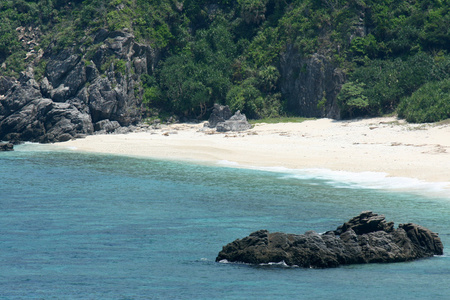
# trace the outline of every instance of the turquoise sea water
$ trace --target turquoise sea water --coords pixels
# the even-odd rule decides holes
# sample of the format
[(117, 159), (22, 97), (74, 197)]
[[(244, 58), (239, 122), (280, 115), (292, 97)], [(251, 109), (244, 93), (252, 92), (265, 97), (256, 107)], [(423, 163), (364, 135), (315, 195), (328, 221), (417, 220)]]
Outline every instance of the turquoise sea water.
[[(307, 299), (449, 299), (450, 291), (450, 195), (438, 186), (413, 182), (405, 185), (404, 179), (390, 180), (376, 174), (328, 173), (316, 170), (253, 170), (225, 167), (221, 165), (202, 165), (104, 155), (84, 154), (73, 151), (52, 152), (40, 145), (20, 145), (15, 152), (0, 152), (0, 299)], [(445, 247), (443, 256), (404, 263), (357, 265), (328, 269), (287, 268), (281, 265), (261, 266), (215, 263), (215, 258), (223, 245), (260, 229), (297, 233), (313, 230), (320, 232), (333, 229), (364, 210), (370, 210), (382, 214), (396, 223), (415, 222), (439, 233)], [(395, 190), (391, 187), (401, 187), (414, 193)]]

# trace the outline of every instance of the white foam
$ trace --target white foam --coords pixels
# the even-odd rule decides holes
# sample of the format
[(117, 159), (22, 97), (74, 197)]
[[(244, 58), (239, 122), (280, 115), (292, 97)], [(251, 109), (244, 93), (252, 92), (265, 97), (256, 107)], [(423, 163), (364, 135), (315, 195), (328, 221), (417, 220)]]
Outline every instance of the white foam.
[(28, 151), (32, 152), (41, 151), (50, 151), (52, 148), (52, 146), (48, 144), (43, 144), (32, 142), (25, 142), (21, 144), (15, 146), (15, 150), (20, 151)]
[[(257, 264), (260, 266), (271, 266), (275, 267), (292, 268), (298, 268), (298, 266), (297, 265), (293, 265), (291, 266), (285, 263), (284, 259), (283, 261), (277, 262), (273, 262)], [(231, 262), (226, 259), (221, 259), (223, 260), (218, 261), (218, 263), (227, 264), (247, 265), (252, 266), (250, 265), (255, 265), (253, 264), (241, 262)]]
[(258, 264), (261, 266), (274, 266), (279, 267), (294, 268), (298, 268), (298, 266), (297, 265), (293, 265), (291, 266), (285, 263), (284, 259), (283, 261), (277, 262), (273, 262)]
[(450, 198), (450, 182), (428, 182), (414, 178), (402, 177), (390, 177), (387, 173), (379, 172), (359, 172), (337, 171), (326, 169), (303, 169), (301, 170), (290, 170), (285, 177), (287, 178), (310, 179), (320, 179), (337, 188), (357, 188), (386, 190), (403, 192), (407, 192), (440, 197)]
[(16, 146), (16, 150), (21, 151), (30, 151), (34, 152), (39, 151), (43, 151), (48, 152), (46, 151), (51, 151), (78, 150), (78, 148), (74, 146), (63, 147), (59, 148), (55, 148), (53, 144), (43, 144), (32, 142), (25, 142)]
[(231, 166), (239, 166), (239, 163), (231, 161), (225, 160), (221, 160), (216, 163), (220, 165)]
[[(388, 173), (380, 172), (360, 172), (338, 171), (322, 168), (291, 169), (284, 167), (245, 167), (251, 169), (279, 173), (285, 174), (281, 178), (295, 178), (301, 180), (311, 180), (318, 179), (324, 181), (324, 183), (338, 188), (359, 189), (374, 189), (413, 193), (428, 196), (447, 198), (450, 199), (450, 182), (430, 182), (421, 180), (416, 178), (402, 177), (391, 177)], [(236, 162), (224, 161), (220, 161), (219, 164), (227, 166), (244, 167)], [(318, 183), (311, 181), (310, 185), (318, 185)]]
[(230, 263), (227, 259), (223, 259), (218, 262), (220, 263), (226, 264)]

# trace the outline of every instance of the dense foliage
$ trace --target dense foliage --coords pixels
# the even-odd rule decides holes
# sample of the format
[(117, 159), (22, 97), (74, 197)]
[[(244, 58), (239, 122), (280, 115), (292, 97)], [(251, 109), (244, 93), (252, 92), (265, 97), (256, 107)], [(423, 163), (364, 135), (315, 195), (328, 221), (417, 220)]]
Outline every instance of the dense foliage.
[(409, 97), (403, 99), (399, 106), (398, 113), (399, 111), (399, 116), (404, 118), (409, 122), (433, 122), (437, 120), (442, 120), (450, 117), (450, 79), (446, 79), (441, 81), (434, 81), (426, 83)]
[[(0, 4), (0, 70), (3, 75), (16, 76), (30, 64), (27, 52), (50, 48), (54, 51), (73, 45), (89, 48), (93, 34), (101, 28), (112, 30), (126, 30), (133, 33), (139, 41), (162, 51), (161, 60), (153, 73), (142, 77), (143, 101), (149, 108), (182, 116), (202, 118), (215, 102), (228, 104), (234, 109), (239, 109), (252, 118), (284, 115), (288, 114), (279, 85), (279, 60), (287, 45), (293, 45), (306, 57), (314, 53), (322, 54), (346, 72), (347, 79), (338, 98), (343, 117), (374, 116), (397, 111), (411, 121), (434, 121), (450, 117), (446, 93), (450, 75), (450, 6), (447, 0), (236, 0), (71, 0), (2, 0)], [(32, 49), (25, 39), (19, 40), (21, 26), (39, 28), (38, 42)], [(35, 69), (35, 73), (42, 73), (46, 63), (40, 62)]]

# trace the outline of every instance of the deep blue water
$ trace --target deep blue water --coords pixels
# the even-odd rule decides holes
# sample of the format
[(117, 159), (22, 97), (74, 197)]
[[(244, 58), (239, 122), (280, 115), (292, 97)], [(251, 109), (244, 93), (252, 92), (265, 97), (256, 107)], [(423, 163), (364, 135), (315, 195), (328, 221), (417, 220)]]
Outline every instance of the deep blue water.
[(450, 195), (435, 192), (428, 196), (424, 186), (419, 193), (408, 193), (390, 190), (367, 188), (314, 175), (303, 176), (302, 171), (291, 172), (251, 170), (104, 155), (84, 154), (73, 151), (51, 152), (38, 145), (21, 145), (16, 151), (0, 153), (0, 299), (309, 299), (448, 299), (450, 292), (450, 251), (445, 247), (445, 255), (406, 263), (357, 265), (328, 269), (309, 269), (215, 263), (215, 258), (223, 245), (261, 229), (299, 234), (311, 229), (320, 232), (331, 230), (364, 210), (385, 214), (387, 219), (396, 223), (414, 222), (438, 232), (445, 246), (450, 247)]

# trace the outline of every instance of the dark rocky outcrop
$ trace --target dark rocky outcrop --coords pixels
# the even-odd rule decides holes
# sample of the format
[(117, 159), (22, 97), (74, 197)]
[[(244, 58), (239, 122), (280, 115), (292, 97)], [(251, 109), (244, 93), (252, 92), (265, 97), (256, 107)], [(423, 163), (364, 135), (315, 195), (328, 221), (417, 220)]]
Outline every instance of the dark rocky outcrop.
[(216, 127), (218, 123), (224, 122), (232, 117), (232, 113), (228, 105), (224, 106), (225, 105), (214, 104), (214, 106), (211, 114), (205, 126), (210, 128), (214, 128)]
[(136, 124), (141, 120), (140, 74), (151, 73), (159, 56), (152, 48), (136, 43), (133, 35), (123, 31), (112, 32), (102, 29), (93, 37), (94, 43), (87, 48), (68, 48), (55, 53), (49, 48), (40, 58), (47, 62), (44, 75), (39, 83), (35, 80), (32, 64), (19, 80), (0, 76), (0, 140), (46, 142), (57, 142), (92, 134), (96, 131), (112, 132), (116, 129)]
[(118, 128), (120, 127), (120, 124), (116, 121), (111, 121), (107, 119), (108, 120), (102, 120), (96, 123), (94, 127), (96, 132), (112, 133), (113, 132)]
[(252, 126), (248, 122), (246, 116), (238, 111), (233, 115), (232, 114), (230, 108), (226, 106), (215, 104), (213, 110), (207, 123), (205, 123), (204, 127), (215, 128), (218, 132), (237, 131), (242, 131), (250, 129)]
[(240, 262), (258, 264), (283, 261), (288, 265), (294, 265), (302, 267), (313, 267), (318, 268), (335, 267), (346, 264), (377, 263), (399, 262), (406, 261), (443, 254), (443, 245), (437, 234), (422, 226), (411, 223), (399, 225), (398, 229), (394, 229), (394, 222), (386, 222), (384, 215), (379, 215), (366, 211), (340, 226), (335, 230), (320, 234), (313, 231), (309, 231), (302, 235), (279, 233), (270, 233), (266, 230), (257, 231), (242, 239), (237, 240), (223, 247), (222, 251), (217, 256), (216, 261), (226, 260), (230, 262)]
[(19, 82), (9, 89), (4, 98), (0, 103), (0, 139), (16, 142), (21, 141), (48, 142), (65, 141), (75, 137), (78, 134), (92, 134), (93, 128), (89, 112), (83, 111), (81, 107), (70, 101), (64, 102), (57, 102), (49, 98), (43, 97), (39, 86), (35, 80), (29, 74), (23, 74)]
[(14, 145), (12, 143), (8, 143), (0, 142), (0, 151), (13, 151), (14, 149)]
[(15, 79), (8, 77), (0, 76), (0, 95), (4, 95), (14, 84)]
[(309, 57), (305, 57), (293, 45), (287, 47), (286, 52), (281, 56), (280, 63), (280, 86), (284, 98), (286, 98), (289, 111), (305, 117), (324, 117), (338, 119), (340, 118), (340, 111), (336, 99), (341, 87), (345, 80), (345, 76), (344, 72), (335, 66), (326, 56), (316, 53)]

